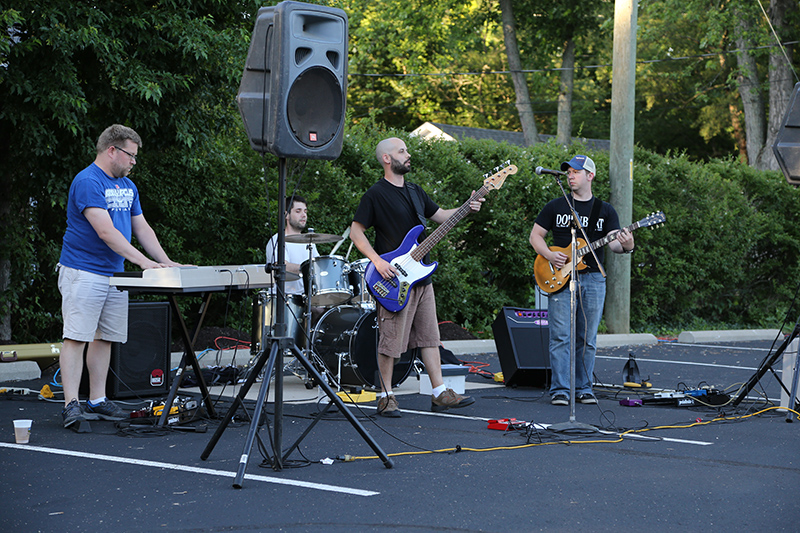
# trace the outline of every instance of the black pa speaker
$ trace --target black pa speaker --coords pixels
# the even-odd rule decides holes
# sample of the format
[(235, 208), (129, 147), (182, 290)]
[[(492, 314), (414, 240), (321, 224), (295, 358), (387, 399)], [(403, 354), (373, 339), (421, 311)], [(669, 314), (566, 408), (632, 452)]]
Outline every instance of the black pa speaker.
[(307, 159), (337, 159), (342, 149), (346, 99), (348, 51), (348, 17), (342, 9), (291, 1), (283, 1), (276, 5), (259, 9), (239, 90), (237, 100), (251, 146), (256, 151), (269, 152), (277, 156)]
[(796, 185), (800, 184), (800, 96), (800, 83), (796, 83), (781, 128), (772, 147), (775, 156), (788, 183)]
[(495, 343), (506, 386), (518, 385), (543, 387), (550, 383), (549, 344), (549, 329), (546, 310), (537, 310), (503, 307), (492, 324)]
[[(112, 343), (109, 373), (107, 377), (106, 396), (112, 399), (123, 399), (166, 395), (169, 390), (169, 375), (171, 336), (171, 318), (169, 302), (129, 302), (128, 339), (126, 343)], [(82, 395), (88, 397), (89, 391), (88, 372), (85, 362), (80, 391)]]

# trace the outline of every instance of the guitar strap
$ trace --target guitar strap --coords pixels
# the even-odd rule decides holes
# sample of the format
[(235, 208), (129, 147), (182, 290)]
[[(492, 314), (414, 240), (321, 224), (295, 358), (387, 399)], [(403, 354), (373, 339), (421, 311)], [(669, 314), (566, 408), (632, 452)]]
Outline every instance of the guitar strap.
[[(596, 235), (596, 231), (597, 223), (602, 205), (602, 201), (593, 196), (593, 203), (592, 208), (589, 219), (587, 225), (587, 235)], [(595, 240), (596, 237), (590, 237), (591, 240)]]
[(412, 204), (420, 221), (423, 226), (427, 227), (427, 220), (424, 215), (423, 203), (421, 195), (417, 185), (413, 183), (407, 182), (406, 185)]

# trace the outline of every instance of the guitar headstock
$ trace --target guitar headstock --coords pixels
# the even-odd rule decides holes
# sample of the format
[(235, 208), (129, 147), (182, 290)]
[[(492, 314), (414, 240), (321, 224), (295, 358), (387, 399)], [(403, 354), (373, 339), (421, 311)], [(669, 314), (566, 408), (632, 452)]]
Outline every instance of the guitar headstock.
[(663, 224), (666, 220), (665, 214), (661, 211), (652, 213), (643, 219), (639, 222), (639, 227), (653, 227), (654, 230), (659, 224)]
[(488, 189), (499, 189), (503, 184), (507, 176), (515, 174), (518, 170), (516, 166), (510, 164), (510, 161), (506, 161), (502, 167), (495, 168), (495, 174), (490, 176), (484, 175), (484, 186)]

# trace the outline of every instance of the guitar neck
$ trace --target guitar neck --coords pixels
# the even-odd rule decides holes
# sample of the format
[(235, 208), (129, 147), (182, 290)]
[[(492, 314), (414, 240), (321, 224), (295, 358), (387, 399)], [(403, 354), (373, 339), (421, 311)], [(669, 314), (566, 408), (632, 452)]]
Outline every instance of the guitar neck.
[[(579, 258), (588, 253), (592, 250), (595, 250), (613, 241), (617, 237), (615, 232), (595, 241), (588, 245), (582, 247), (577, 250), (577, 254), (578, 258)], [(641, 220), (623, 229), (633, 232), (632, 231), (641, 227)]]
[(462, 205), (458, 208), (456, 212), (440, 225), (421, 243), (410, 254), (413, 259), (420, 262), (424, 257), (454, 226), (470, 212), (470, 203), (484, 197), (490, 190), (484, 185), (477, 191)]

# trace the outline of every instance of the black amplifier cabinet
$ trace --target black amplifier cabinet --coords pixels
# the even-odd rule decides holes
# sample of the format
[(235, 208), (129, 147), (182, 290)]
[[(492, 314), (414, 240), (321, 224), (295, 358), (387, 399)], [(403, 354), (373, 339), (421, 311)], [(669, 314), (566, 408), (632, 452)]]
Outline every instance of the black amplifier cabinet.
[(525, 386), (546, 387), (550, 382), (549, 337), (548, 314), (547, 310), (538, 310), (509, 307), (503, 307), (492, 325), (493, 334), (506, 386)]

